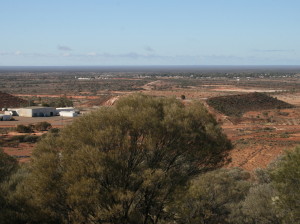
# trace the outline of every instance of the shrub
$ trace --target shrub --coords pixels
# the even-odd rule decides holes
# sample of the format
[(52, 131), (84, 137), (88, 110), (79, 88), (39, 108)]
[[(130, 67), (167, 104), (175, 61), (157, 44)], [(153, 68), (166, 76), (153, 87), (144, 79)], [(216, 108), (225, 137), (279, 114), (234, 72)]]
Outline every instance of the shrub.
[(171, 205), (169, 209), (174, 212), (178, 224), (184, 224), (188, 223), (190, 224), (219, 223), (226, 223), (233, 206), (245, 198), (251, 185), (248, 181), (250, 174), (240, 169), (236, 168), (234, 169), (221, 169), (204, 174), (193, 180), (188, 188), (180, 192), (176, 196), (176, 201)]
[(282, 112), (280, 111), (276, 114), (283, 116), (288, 116), (289, 114), (289, 112)]
[(60, 129), (58, 128), (51, 128), (49, 131), (49, 133), (55, 134), (59, 134), (60, 133)]
[(25, 136), (23, 140), (25, 142), (35, 143), (41, 138), (39, 136), (33, 135), (25, 135)]
[(45, 121), (44, 122), (40, 122), (38, 123), (34, 126), (37, 131), (45, 131), (52, 128), (52, 125), (49, 123)]
[(17, 136), (13, 136), (8, 140), (11, 142), (24, 142), (24, 139), (25, 135), (15, 135)]
[(33, 131), (31, 126), (30, 125), (26, 126), (21, 124), (19, 125), (17, 125), (16, 130), (17, 132), (22, 133), (31, 133)]
[(278, 163), (276, 168), (272, 171), (271, 176), (272, 182), (278, 192), (277, 204), (284, 212), (284, 219), (285, 223), (300, 223), (300, 187), (299, 189), (300, 183), (300, 148), (298, 145), (293, 151), (289, 151), (285, 153), (285, 154)]
[(25, 142), (29, 142), (34, 143), (38, 141), (40, 137), (39, 136), (31, 135), (15, 135), (17, 136), (13, 136), (8, 140), (11, 142), (19, 142), (17, 143)]

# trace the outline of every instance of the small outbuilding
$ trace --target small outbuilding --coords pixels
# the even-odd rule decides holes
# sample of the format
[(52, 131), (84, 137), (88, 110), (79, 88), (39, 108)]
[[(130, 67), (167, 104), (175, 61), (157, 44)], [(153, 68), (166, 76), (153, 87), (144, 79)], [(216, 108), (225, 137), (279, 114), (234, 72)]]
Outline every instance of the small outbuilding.
[[(16, 114), (17, 116), (16, 111), (4, 111), (4, 114), (7, 115), (16, 116)], [(14, 113), (15, 113), (15, 114), (14, 115)]]
[(17, 109), (15, 108), (8, 108), (5, 112), (4, 110), (4, 114), (8, 115), (17, 116), (18, 116)]
[(57, 114), (58, 116), (59, 114), (59, 113), (63, 111), (70, 112), (74, 112), (78, 114), (81, 112), (79, 110), (74, 108), (75, 107), (62, 107), (60, 108), (56, 108)]
[(0, 121), (10, 121), (12, 117), (11, 115), (0, 114)]
[(56, 114), (56, 109), (52, 107), (27, 107), (25, 108), (21, 108), (16, 110), (18, 115), (18, 116), (25, 117), (46, 117), (55, 116)]
[(60, 116), (67, 117), (77, 117), (78, 115), (79, 114), (74, 111), (60, 111), (59, 114)]

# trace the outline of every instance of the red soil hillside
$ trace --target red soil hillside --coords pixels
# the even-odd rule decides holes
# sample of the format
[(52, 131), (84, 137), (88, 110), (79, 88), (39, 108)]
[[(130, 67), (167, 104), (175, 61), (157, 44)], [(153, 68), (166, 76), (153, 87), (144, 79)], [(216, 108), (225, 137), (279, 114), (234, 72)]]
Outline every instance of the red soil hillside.
[(26, 104), (28, 102), (18, 97), (16, 97), (14, 96), (0, 91), (0, 108), (17, 107), (19, 107)]

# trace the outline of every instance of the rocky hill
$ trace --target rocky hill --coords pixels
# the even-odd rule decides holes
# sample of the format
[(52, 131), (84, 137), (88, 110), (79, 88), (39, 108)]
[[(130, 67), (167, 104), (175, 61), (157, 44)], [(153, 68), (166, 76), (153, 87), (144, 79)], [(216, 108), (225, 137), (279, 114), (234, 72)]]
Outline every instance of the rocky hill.
[(0, 91), (0, 109), (2, 108), (15, 107), (19, 107), (27, 104), (27, 101), (22, 99), (18, 97), (16, 97), (10, 94), (5, 93)]
[(236, 117), (242, 116), (244, 112), (252, 111), (272, 109), (277, 109), (290, 108), (294, 107), (294, 106), (283, 101), (277, 99), (266, 94), (260, 93), (248, 93), (250, 94), (232, 95), (228, 96), (214, 97), (207, 100), (208, 105), (212, 107), (218, 111), (228, 116), (238, 116)]

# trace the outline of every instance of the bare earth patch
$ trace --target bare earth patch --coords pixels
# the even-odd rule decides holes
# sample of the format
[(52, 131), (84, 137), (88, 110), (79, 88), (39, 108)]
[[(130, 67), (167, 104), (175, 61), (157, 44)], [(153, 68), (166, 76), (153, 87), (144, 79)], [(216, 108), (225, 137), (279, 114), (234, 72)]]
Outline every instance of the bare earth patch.
[[(222, 127), (232, 142), (234, 147), (230, 154), (232, 161), (227, 167), (239, 167), (251, 171), (260, 168), (265, 168), (285, 150), (289, 150), (300, 144), (300, 108), (294, 108), (292, 109), (287, 109), (279, 111), (277, 110), (271, 110), (260, 112), (255, 111), (253, 112), (249, 112), (243, 116), (244, 120), (237, 124), (230, 124), (230, 122), (225, 122)], [(269, 116), (272, 116), (273, 122), (268, 122)], [(281, 115), (282, 112), (290, 113), (287, 115)], [(266, 111), (269, 114), (266, 116)]]

